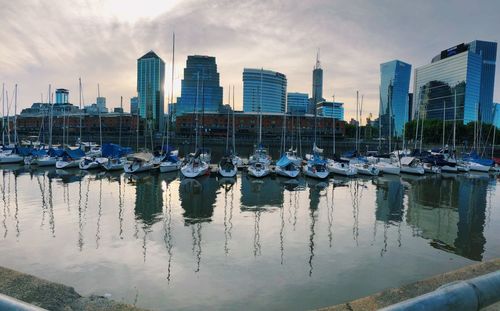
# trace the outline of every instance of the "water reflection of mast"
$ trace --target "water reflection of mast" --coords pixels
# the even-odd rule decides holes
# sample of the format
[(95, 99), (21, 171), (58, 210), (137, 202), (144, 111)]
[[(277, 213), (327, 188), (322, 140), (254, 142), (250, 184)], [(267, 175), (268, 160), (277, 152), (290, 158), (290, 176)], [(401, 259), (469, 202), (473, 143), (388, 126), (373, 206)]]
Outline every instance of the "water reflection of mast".
[(99, 189), (98, 204), (98, 213), (96, 231), (96, 249), (100, 248), (99, 247), (100, 235), (100, 222), (102, 214), (102, 179), (100, 179)]
[(259, 210), (257, 210), (254, 214), (254, 257), (258, 256), (256, 255), (261, 255), (260, 233), (260, 221), (261, 211)]
[(49, 199), (48, 197), (49, 203), (49, 221), (51, 232), (53, 237), (55, 237), (55, 221), (53, 203), (52, 183), (52, 178), (49, 178), (48, 193)]
[(4, 234), (4, 238), (6, 238), (8, 233), (8, 228), (6, 224), (7, 216), (7, 204), (5, 192), (6, 191), (5, 186), (5, 171), (3, 171), (2, 174), (2, 180), (3, 178), (2, 187), (2, 198), (4, 207), (3, 210), (3, 220)]
[(280, 263), (283, 264), (284, 258), (284, 231), (285, 227), (284, 212), (284, 208), (285, 210), (284, 204), (281, 205), (280, 214), (281, 223), (280, 230), (280, 249), (281, 259)]
[(119, 222), (119, 235), (120, 239), (123, 239), (123, 219), (124, 221), (123, 212), (123, 204), (124, 200), (123, 198), (125, 195), (125, 187), (123, 191), (123, 197), (122, 194), (122, 183), (121, 174), (118, 178), (119, 194), (119, 210), (118, 214)]
[(310, 205), (309, 207), (311, 223), (310, 225), (309, 246), (310, 254), (308, 262), (310, 270), (309, 271), (309, 276), (312, 276), (313, 268), (314, 249), (315, 245), (314, 241), (315, 235), (315, 226), (317, 218), (316, 212), (318, 209), (320, 201), (320, 193), (321, 189), (324, 189), (327, 185), (326, 183), (322, 182), (317, 183), (317, 181), (312, 181), (312, 179), (309, 183), (310, 192), (309, 193), (309, 199)]
[(17, 178), (17, 175), (14, 175), (14, 183), (15, 201), (15, 212), (14, 216), (16, 224), (16, 238), (19, 238), (20, 234), (20, 227), (18, 213), (19, 213), (18, 198)]
[(38, 175), (37, 176), (36, 175), (39, 186), (42, 197), (42, 213), (41, 224), (41, 228), (43, 228), (45, 219), (46, 207), (45, 190), (45, 173), (43, 176), (43, 186)]
[(168, 199), (166, 200), (167, 204), (166, 205), (166, 209), (164, 213), (163, 221), (164, 229), (164, 240), (166, 247), (168, 255), (167, 279), (169, 283), (171, 279), (171, 265), (173, 252), (172, 251), (173, 246), (172, 239), (172, 228), (171, 224), (172, 218), (171, 209), (172, 211), (171, 202), (171, 190), (169, 185), (167, 181), (166, 187), (168, 192), (167, 193)]

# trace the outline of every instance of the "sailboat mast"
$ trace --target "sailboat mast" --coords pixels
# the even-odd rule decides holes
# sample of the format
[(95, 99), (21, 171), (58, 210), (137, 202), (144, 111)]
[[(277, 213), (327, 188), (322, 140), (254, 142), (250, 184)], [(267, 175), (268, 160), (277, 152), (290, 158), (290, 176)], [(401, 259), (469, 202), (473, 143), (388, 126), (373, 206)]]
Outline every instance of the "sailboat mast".
[(195, 151), (198, 150), (198, 134), (199, 130), (198, 121), (198, 109), (199, 91), (199, 72), (197, 72), (197, 88), (195, 106)]
[(5, 145), (5, 105), (4, 101), (5, 99), (5, 89), (4, 91), (5, 86), (3, 82), (2, 84), (2, 145)]
[(420, 146), (419, 150), (421, 154), (423, 141), (423, 137), (424, 121), (424, 117), (420, 118), (422, 119), (421, 130), (420, 128), (421, 132), (420, 142)]
[(454, 101), (454, 112), (453, 129), (453, 152), (455, 152), (456, 146), (456, 103), (457, 97), (456, 90), (455, 88)]
[[(172, 62), (171, 81), (171, 89), (170, 102), (172, 108), (173, 106), (173, 102), (174, 74), (175, 54), (175, 32), (173, 33), (172, 48)], [(167, 147), (168, 149), (169, 141), (169, 130), (171, 119), (172, 121), (171, 116), (173, 113), (169, 108), (168, 114), (167, 125)]]
[(286, 108), (287, 102), (285, 102), (285, 108), (283, 112), (282, 131), (281, 148), (282, 148), (281, 153), (282, 154), (284, 154), (286, 151), (285, 135), (286, 127)]
[(232, 96), (233, 94), (232, 111), (232, 139), (233, 149), (232, 151), (234, 155), (236, 155), (235, 142), (235, 93), (234, 86), (233, 84), (233, 89)]
[(263, 89), (263, 68), (261, 68), (261, 72), (260, 91), (260, 96), (259, 115), (259, 147), (260, 147), (262, 140), (262, 107)]
[(336, 132), (336, 122), (334, 110), (335, 102), (335, 95), (332, 95), (332, 119), (333, 123), (332, 128), (332, 158), (336, 157), (335, 156), (336, 146), (336, 136), (335, 138)]
[(80, 147), (81, 149), (82, 141), (82, 87), (81, 78), (79, 78), (79, 135)]
[(231, 86), (229, 86), (228, 91), (228, 100), (229, 106), (227, 109), (227, 116), (226, 137), (226, 153), (228, 153), (229, 143), (229, 116), (230, 108), (231, 99), (230, 101), (231, 95)]
[(445, 147), (445, 124), (446, 120), (445, 109), (445, 101), (443, 101), (443, 118), (442, 135), (442, 147), (443, 151)]
[(53, 122), (53, 107), (51, 101), (51, 85), (49, 84), (48, 100), (50, 109), (49, 116), (49, 148), (53, 147), (52, 146), (52, 140)]
[[(392, 115), (392, 100), (388, 102), (389, 114), (389, 133), (388, 137), (389, 145), (389, 153), (392, 152)], [(391, 95), (391, 99), (392, 97), (392, 93)], [(391, 89), (392, 90), (392, 87), (391, 85)], [(391, 83), (392, 85), (392, 80)]]
[(119, 144), (121, 147), (121, 142), (122, 126), (122, 122), (123, 106), (123, 96), (120, 96), (120, 111), (119, 128)]
[(8, 92), (6, 89), (6, 94), (7, 110), (7, 134), (8, 142), (9, 146), (11, 144), (10, 133), (10, 106), (9, 101)]
[(18, 88), (17, 84), (15, 84), (14, 101), (14, 144), (16, 145), (18, 144), (17, 127), (17, 98)]
[[(102, 148), (102, 128), (101, 111), (101, 107), (98, 105), (97, 105), (99, 121), (99, 125), (100, 141), (100, 145)], [(98, 98), (100, 98), (100, 86), (99, 84), (97, 85), (98, 91)]]

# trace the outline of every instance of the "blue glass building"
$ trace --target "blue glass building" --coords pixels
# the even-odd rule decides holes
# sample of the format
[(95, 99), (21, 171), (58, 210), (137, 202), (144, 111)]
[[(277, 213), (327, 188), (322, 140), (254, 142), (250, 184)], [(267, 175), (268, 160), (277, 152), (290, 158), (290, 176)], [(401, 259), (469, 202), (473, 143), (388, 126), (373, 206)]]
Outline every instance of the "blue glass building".
[[(186, 66), (184, 70), (184, 77), (181, 83), (181, 97), (178, 97), (176, 107), (176, 115), (181, 115), (184, 113), (193, 113), (197, 104), (198, 111), (213, 112), (218, 112), (222, 106), (223, 90), (220, 84), (220, 77), (217, 71), (216, 59), (215, 57), (199, 55), (193, 55), (187, 57)], [(198, 103), (196, 102), (198, 97)]]
[(317, 115), (329, 118), (328, 117), (332, 118), (333, 117), (337, 120), (344, 120), (344, 106), (343, 108), (344, 103), (340, 102), (322, 101), (317, 104)]
[(415, 72), (415, 82), (417, 77), (417, 71), (420, 76), (418, 86), (420, 90), (419, 95), (414, 97), (414, 114), (418, 109), (417, 105), (425, 105), (421, 109), (425, 111), (428, 118), (443, 119), (443, 107), (446, 120), (452, 120), (454, 115), (454, 104), (455, 90), (457, 94), (457, 119), (465, 124), (472, 121), (480, 120), (485, 123), (491, 123), (493, 119), (493, 101), (496, 59), (497, 43), (477, 40), (467, 43), (463, 43), (445, 50), (433, 58), (431, 64), (418, 68)]
[(307, 93), (291, 92), (287, 93), (287, 113), (294, 115), (303, 115), (307, 113), (309, 104), (309, 100), (308, 95)]
[(165, 64), (161, 58), (157, 54), (152, 51), (150, 51), (137, 60), (137, 88), (139, 104), (138, 105), (139, 113), (140, 117), (146, 119), (151, 122), (152, 130), (156, 130), (160, 131), (163, 129), (164, 111), (164, 94), (165, 72)]
[(478, 115), (481, 86), (481, 75), (482, 59), (481, 55), (465, 50), (461, 47), (455, 47), (455, 53), (452, 49), (447, 50), (448, 55), (434, 58), (432, 63), (427, 65), (422, 66), (416, 69), (414, 75), (414, 92), (413, 117), (417, 118), (417, 112), (420, 111), (420, 116), (426, 119), (445, 119), (451, 122), (455, 117), (455, 106), (456, 108), (456, 120), (465, 124), (478, 120)]
[(493, 103), (493, 107), (494, 112), (493, 123), (497, 128), (500, 128), (500, 103)]
[(379, 113), (382, 136), (388, 136), (390, 127), (392, 136), (402, 136), (405, 123), (408, 121), (408, 94), (411, 71), (411, 65), (399, 60), (395, 60), (380, 64), (380, 98)]
[(61, 88), (56, 90), (55, 92), (56, 98), (55, 104), (65, 104), (69, 103), (69, 92), (67, 89), (63, 89)]
[(244, 112), (260, 112), (262, 108), (262, 113), (284, 113), (286, 108), (286, 96), (287, 80), (285, 75), (281, 73), (269, 70), (259, 69), (253, 69), (245, 68), (243, 72), (243, 108)]

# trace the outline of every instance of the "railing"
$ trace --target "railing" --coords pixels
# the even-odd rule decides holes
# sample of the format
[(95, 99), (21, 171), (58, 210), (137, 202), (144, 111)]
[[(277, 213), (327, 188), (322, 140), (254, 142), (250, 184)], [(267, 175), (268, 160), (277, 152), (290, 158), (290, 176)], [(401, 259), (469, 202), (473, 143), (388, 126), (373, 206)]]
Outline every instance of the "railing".
[(468, 280), (449, 283), (442, 286), (434, 291), (399, 303), (382, 309), (386, 311), (413, 310), (424, 310), (428, 311), (439, 310), (467, 311), (472, 310), (479, 310), (500, 301), (500, 271), (491, 273)]

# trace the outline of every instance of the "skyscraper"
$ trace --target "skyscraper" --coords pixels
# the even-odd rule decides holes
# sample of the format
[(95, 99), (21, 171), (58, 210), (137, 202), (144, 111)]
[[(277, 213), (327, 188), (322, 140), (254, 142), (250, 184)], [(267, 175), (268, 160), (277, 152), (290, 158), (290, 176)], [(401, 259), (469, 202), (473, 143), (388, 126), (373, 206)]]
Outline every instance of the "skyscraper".
[(308, 110), (309, 100), (308, 95), (307, 93), (289, 92), (291, 93), (287, 93), (287, 113), (294, 115), (304, 115)]
[(497, 42), (475, 41), (465, 44), (463, 43), (442, 51), (432, 59), (432, 63), (416, 68), (414, 82), (413, 117), (416, 118), (416, 113), (420, 108), (427, 119), (443, 119), (450, 120), (454, 118), (456, 106), (456, 119), (465, 124), (479, 120), (486, 123), (491, 123), (493, 119), (493, 98)]
[(381, 126), (381, 131), (383, 136), (388, 136), (390, 127), (392, 136), (402, 136), (404, 125), (408, 120), (408, 94), (411, 71), (411, 65), (399, 60), (393, 60), (380, 65), (380, 97), (379, 114)]
[(210, 56), (195, 55), (187, 57), (186, 66), (184, 70), (184, 77), (181, 83), (181, 97), (177, 98), (176, 110), (176, 114), (180, 115), (184, 113), (191, 113), (195, 111), (196, 101), (198, 98), (198, 111), (213, 112), (218, 112), (222, 105), (223, 90), (220, 84), (219, 74), (217, 71), (216, 58)]
[(133, 116), (134, 115), (138, 113), (138, 104), (139, 102), (138, 97), (133, 97), (131, 98), (130, 99), (130, 112)]
[(500, 103), (494, 103), (493, 106), (494, 113), (492, 114), (494, 115), (493, 120), (493, 124), (498, 128), (500, 128)]
[(312, 97), (311, 99), (309, 113), (314, 113), (316, 108), (316, 105), (318, 102), (325, 101), (322, 94), (323, 88), (323, 72), (319, 59), (319, 52), (318, 52), (315, 66), (314, 66), (312, 78)]
[[(269, 70), (259, 69), (253, 69), (245, 68), (243, 72), (243, 108), (244, 112), (260, 112), (261, 110), (265, 113), (284, 113), (286, 108), (286, 98), (287, 80), (285, 75), (281, 73)], [(261, 105), (261, 99), (262, 101), (262, 108)]]
[(140, 117), (148, 120), (152, 130), (162, 131), (163, 128), (164, 110), (164, 93), (165, 71), (165, 64), (161, 58), (152, 51), (150, 51), (137, 60), (137, 88), (139, 103), (139, 113)]

